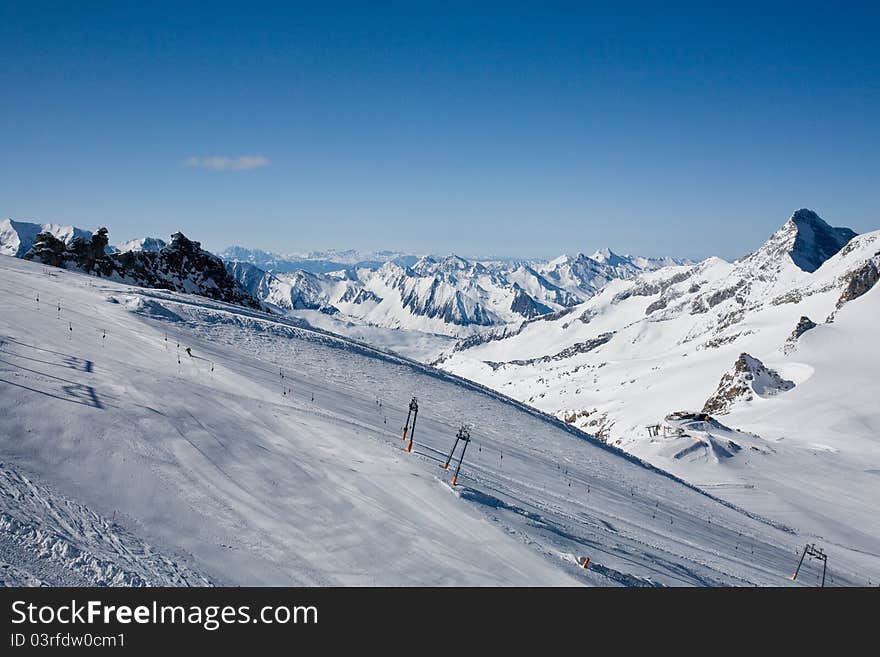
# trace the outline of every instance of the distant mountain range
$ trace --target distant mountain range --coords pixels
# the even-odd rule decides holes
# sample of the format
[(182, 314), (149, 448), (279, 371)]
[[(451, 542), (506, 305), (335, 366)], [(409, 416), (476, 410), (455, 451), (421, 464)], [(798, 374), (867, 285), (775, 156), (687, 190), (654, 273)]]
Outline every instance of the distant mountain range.
[(417, 256), (385, 251), (365, 256), (356, 252), (324, 252), (296, 258), (234, 247), (223, 252), (230, 273), (255, 297), (283, 311), (316, 310), (329, 314), (339, 314), (347, 320), (386, 328), (407, 329), (464, 337), (483, 327), (494, 327), (533, 318), (580, 304), (593, 295), (611, 280), (627, 278), (668, 265), (688, 262), (671, 258), (654, 259), (618, 255), (606, 249), (591, 255), (563, 256), (549, 262), (522, 260), (511, 261), (467, 259), (453, 254), (445, 257)]
[[(460, 337), (565, 310), (585, 302), (612, 280), (626, 279), (667, 266), (690, 262), (673, 258), (648, 258), (617, 254), (606, 248), (588, 256), (581, 253), (548, 261), (534, 260), (467, 259), (453, 254), (443, 257), (421, 256), (388, 250), (367, 253), (351, 250), (282, 255), (234, 245), (220, 254), (232, 279), (245, 295), (279, 312), (318, 311), (354, 324)], [(91, 231), (54, 224), (38, 224), (7, 219), (0, 222), (0, 252), (24, 258), (41, 233), (49, 234), (69, 246), (77, 237), (88, 243), (92, 238)], [(169, 246), (160, 238), (145, 237), (103, 247), (108, 256), (130, 253), (160, 253)]]
[(717, 258), (613, 279), (586, 301), (568, 310), (459, 342), (434, 361), (436, 365), (555, 414), (581, 428), (652, 460), (661, 448), (676, 458), (672, 470), (684, 473), (682, 460), (715, 459), (718, 453), (707, 438), (699, 445), (686, 433), (675, 451), (645, 428), (663, 425), (667, 415), (682, 409), (732, 415), (738, 423), (767, 428), (771, 437), (796, 432), (818, 439), (845, 426), (851, 435), (871, 434), (870, 421), (858, 419), (872, 404), (877, 391), (864, 390), (877, 349), (866, 338), (880, 326), (875, 285), (880, 278), (880, 230), (860, 235), (847, 228), (831, 227), (813, 211), (801, 208), (755, 252), (732, 264)]
[(292, 273), (300, 270), (311, 273), (327, 273), (346, 268), (358, 269), (363, 268), (375, 269), (387, 262), (394, 261), (404, 266), (410, 265), (418, 261), (418, 256), (387, 250), (365, 253), (354, 250), (342, 250), (314, 251), (301, 254), (288, 254), (284, 255), (238, 246), (231, 246), (219, 254), (226, 261), (247, 263), (265, 271), (277, 273)]

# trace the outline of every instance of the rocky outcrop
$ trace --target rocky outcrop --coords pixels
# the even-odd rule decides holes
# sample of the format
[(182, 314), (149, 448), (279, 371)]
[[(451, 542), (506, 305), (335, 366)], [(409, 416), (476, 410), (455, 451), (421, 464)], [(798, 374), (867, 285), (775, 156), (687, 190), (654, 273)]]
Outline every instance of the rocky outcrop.
[(50, 232), (45, 231), (39, 233), (36, 237), (32, 246), (22, 257), (27, 260), (31, 260), (56, 267), (62, 267), (66, 257), (67, 247), (66, 243), (56, 237)]
[(552, 355), (522, 360), (514, 360), (502, 362), (488, 361), (483, 361), (494, 370), (506, 365), (523, 366), (533, 365), (539, 363), (548, 363), (554, 361), (558, 361), (570, 358), (576, 355), (590, 352), (605, 344), (611, 340), (616, 332), (611, 332), (601, 333), (598, 337), (582, 342), (576, 343)]
[(520, 315), (527, 319), (529, 319), (552, 312), (550, 308), (538, 302), (526, 293), (516, 282), (513, 286), (514, 296), (510, 306), (511, 311)]
[(861, 296), (874, 287), (880, 278), (880, 251), (873, 258), (865, 262), (864, 265), (849, 274), (844, 290), (836, 305), (838, 309), (848, 302)]
[(737, 360), (732, 370), (724, 374), (715, 393), (705, 403), (701, 413), (710, 414), (726, 414), (737, 404), (752, 401), (756, 395), (763, 398), (770, 397), (791, 389), (796, 385), (792, 382), (783, 378), (774, 370), (768, 368), (758, 359), (746, 353), (742, 353)]
[(145, 251), (132, 251), (113, 256), (118, 275), (125, 280), (133, 281), (138, 285), (166, 289), (209, 297), (217, 300), (260, 309), (261, 304), (241, 287), (227, 271), (222, 260), (210, 253), (201, 249), (200, 243), (189, 239), (178, 231), (171, 236), (171, 242), (157, 252)]
[(361, 304), (370, 302), (373, 303), (381, 303), (382, 299), (371, 291), (365, 288), (354, 285), (346, 288), (345, 292), (339, 298), (338, 303), (344, 303)]
[(784, 353), (789, 353), (795, 349), (797, 342), (801, 335), (817, 326), (818, 325), (806, 316), (801, 316), (795, 328), (787, 339), (784, 348)]
[(68, 243), (64, 242), (49, 231), (40, 232), (35, 238), (33, 246), (23, 255), (24, 259), (31, 260), (52, 266), (77, 269), (90, 273), (107, 276), (113, 271), (113, 262), (106, 252), (108, 243), (108, 232), (106, 228), (102, 227), (89, 237), (77, 235)]
[(241, 287), (227, 271), (222, 261), (211, 253), (202, 250), (199, 242), (191, 241), (179, 232), (172, 235), (171, 243), (156, 251), (130, 251), (123, 253), (107, 253), (108, 233), (106, 228), (101, 228), (88, 239), (77, 235), (68, 245), (47, 231), (41, 232), (24, 258), (50, 265), (110, 278), (134, 285), (190, 293), (230, 303), (256, 308), (262, 307), (259, 301)]

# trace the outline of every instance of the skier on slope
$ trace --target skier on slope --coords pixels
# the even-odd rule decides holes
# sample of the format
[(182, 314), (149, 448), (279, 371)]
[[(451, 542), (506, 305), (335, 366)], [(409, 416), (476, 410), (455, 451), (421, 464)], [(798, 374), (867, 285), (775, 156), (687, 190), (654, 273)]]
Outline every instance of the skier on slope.
[(191, 352), (191, 348), (187, 346), (185, 350), (188, 355), (188, 356), (192, 358), (193, 356)]

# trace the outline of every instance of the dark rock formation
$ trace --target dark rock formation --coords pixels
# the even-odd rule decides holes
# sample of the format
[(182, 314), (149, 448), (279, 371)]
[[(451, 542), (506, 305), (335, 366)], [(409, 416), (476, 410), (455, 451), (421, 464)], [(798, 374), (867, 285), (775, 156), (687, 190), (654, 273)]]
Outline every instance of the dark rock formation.
[(880, 267), (877, 266), (880, 261), (880, 251), (872, 259), (867, 261), (864, 265), (850, 274), (846, 286), (837, 303), (837, 308), (842, 307), (845, 303), (861, 296), (870, 290), (880, 279)]
[(173, 234), (171, 243), (157, 251), (132, 251), (107, 254), (108, 233), (106, 228), (101, 228), (87, 240), (80, 236), (74, 238), (68, 246), (48, 232), (40, 233), (31, 249), (24, 255), (25, 259), (114, 279), (134, 285), (189, 293), (259, 309), (262, 305), (241, 287), (227, 271), (222, 261), (212, 254), (201, 249), (199, 242), (191, 241), (180, 232)]
[(801, 269), (808, 272), (813, 272), (848, 243), (857, 234), (850, 229), (843, 227), (832, 227), (823, 220), (814, 212), (808, 209), (800, 209), (793, 214), (790, 220), (797, 228), (793, 246), (790, 253), (792, 261)]

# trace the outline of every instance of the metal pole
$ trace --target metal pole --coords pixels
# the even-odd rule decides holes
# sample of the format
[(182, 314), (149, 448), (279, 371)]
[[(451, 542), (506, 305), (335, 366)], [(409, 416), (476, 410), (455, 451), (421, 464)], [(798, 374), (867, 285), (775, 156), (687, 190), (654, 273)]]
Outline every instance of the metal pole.
[(403, 428), (402, 435), (402, 440), (405, 441), (411, 416), (412, 410), (412, 406), (410, 405), (407, 416), (405, 424)]
[(466, 450), (468, 443), (469, 445), (470, 439), (468, 438), (463, 438), (464, 444), (457, 467), (451, 483), (454, 487), (457, 483), (457, 479), (460, 469)]
[(448, 467), (455, 450), (461, 437), (461, 433), (459, 432), (454, 443), (452, 448), (445, 462), (441, 467), (446, 470), (448, 470)]
[(414, 398), (413, 402), (415, 405), (413, 416), (412, 426), (409, 439), (406, 450), (408, 454), (412, 451), (413, 445), (413, 440), (417, 418), (418, 412), (418, 406)]
[[(410, 421), (411, 417), (414, 412), (417, 414), (418, 408), (417, 398), (413, 396), (409, 404), (407, 417), (405, 425), (403, 429), (402, 440), (405, 441), (407, 436), (407, 434), (410, 430)], [(414, 430), (415, 421), (413, 418), (413, 428)]]
[(791, 579), (794, 581), (797, 577), (808, 548), (809, 548), (809, 544), (807, 544), (804, 549), (800, 558), (798, 565), (794, 574), (793, 574)]
[(823, 565), (822, 580), (821, 587), (824, 587), (825, 583), (826, 572), (827, 566), (827, 556), (823, 561)]

